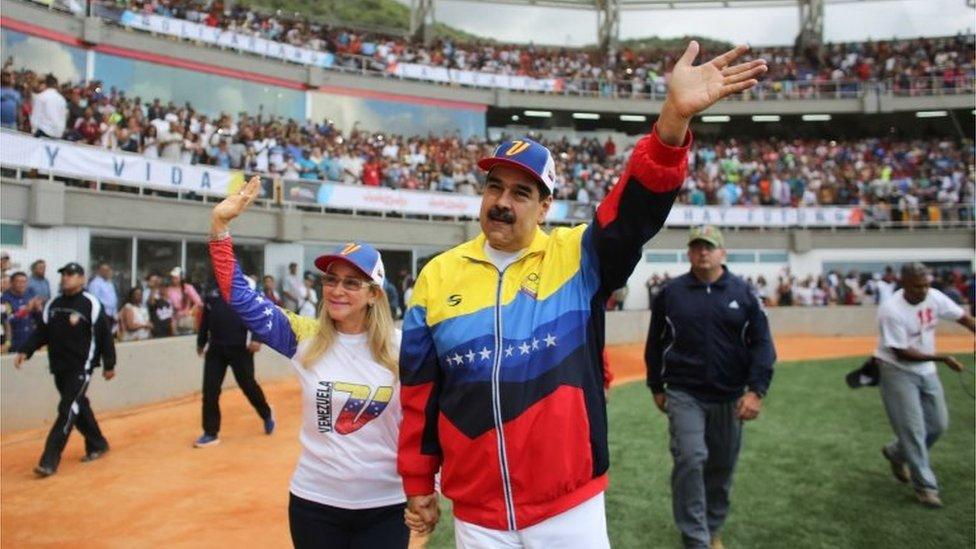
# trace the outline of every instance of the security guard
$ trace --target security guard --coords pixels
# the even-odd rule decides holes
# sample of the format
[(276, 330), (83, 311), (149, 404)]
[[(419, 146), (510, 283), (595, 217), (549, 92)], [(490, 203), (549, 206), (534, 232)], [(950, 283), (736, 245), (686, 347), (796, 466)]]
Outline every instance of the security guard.
[(195, 447), (201, 448), (218, 444), (221, 418), (219, 399), (228, 364), (232, 370), (237, 384), (262, 419), (265, 433), (271, 435), (275, 428), (275, 420), (261, 388), (255, 379), (254, 354), (262, 347), (259, 342), (251, 340), (251, 335), (236, 313), (221, 297), (218, 286), (214, 283), (204, 297), (204, 307), (197, 339), (197, 351), (199, 356), (205, 356), (202, 411), (204, 432), (194, 443)]
[(85, 394), (95, 367), (101, 362), (104, 366), (103, 377), (107, 380), (114, 378), (116, 357), (110, 322), (99, 300), (84, 290), (85, 276), (83, 266), (72, 262), (59, 269), (61, 276), (61, 294), (46, 304), (36, 329), (15, 359), (15, 367), (19, 368), (40, 347), (48, 345), (49, 363), (60, 397), (58, 416), (49, 433), (41, 459), (34, 471), (40, 478), (55, 474), (72, 428), (76, 426), (85, 438), (86, 453), (82, 461), (87, 462), (97, 459), (110, 449), (108, 443), (102, 434)]
[(727, 515), (732, 477), (740, 447), (742, 421), (756, 418), (771, 380), (775, 354), (765, 314), (746, 282), (728, 272), (724, 265), (725, 255), (723, 235), (713, 226), (692, 229), (688, 242), (688, 257), (691, 263), (691, 271), (675, 279), (663, 289), (654, 301), (645, 354), (647, 380), (657, 407), (668, 415), (674, 464), (671, 481), (674, 517), (686, 547), (723, 547), (719, 533)]

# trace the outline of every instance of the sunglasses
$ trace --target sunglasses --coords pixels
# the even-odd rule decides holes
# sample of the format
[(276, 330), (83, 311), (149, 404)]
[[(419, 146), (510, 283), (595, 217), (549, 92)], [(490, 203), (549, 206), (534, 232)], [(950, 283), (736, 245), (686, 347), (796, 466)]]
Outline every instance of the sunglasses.
[(332, 288), (336, 287), (341, 283), (344, 290), (351, 291), (359, 291), (366, 287), (373, 286), (375, 283), (359, 278), (351, 277), (345, 278), (330, 274), (325, 274), (322, 278), (323, 286)]

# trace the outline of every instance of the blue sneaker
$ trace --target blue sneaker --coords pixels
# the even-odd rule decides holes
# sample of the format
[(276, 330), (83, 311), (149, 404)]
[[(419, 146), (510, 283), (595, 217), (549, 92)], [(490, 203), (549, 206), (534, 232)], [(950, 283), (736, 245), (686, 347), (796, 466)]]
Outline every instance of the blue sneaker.
[(266, 435), (271, 435), (274, 431), (276, 426), (276, 422), (275, 420), (273, 410), (268, 418), (263, 420), (264, 426), (264, 431)]
[(197, 448), (202, 448), (216, 445), (220, 443), (218, 436), (211, 435), (204, 433), (194, 442), (193, 446)]

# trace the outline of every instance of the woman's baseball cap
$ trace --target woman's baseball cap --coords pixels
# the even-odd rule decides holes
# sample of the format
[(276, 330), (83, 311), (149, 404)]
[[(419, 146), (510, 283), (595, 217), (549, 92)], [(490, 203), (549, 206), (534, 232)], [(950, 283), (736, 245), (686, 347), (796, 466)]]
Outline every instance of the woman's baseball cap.
[(523, 171), (532, 177), (546, 191), (545, 196), (550, 196), (553, 192), (555, 185), (555, 166), (551, 151), (546, 147), (528, 138), (504, 141), (496, 148), (492, 156), (479, 160), (478, 167), (487, 172), (498, 165), (507, 165)]
[(339, 246), (333, 253), (324, 255), (316, 258), (315, 265), (321, 272), (326, 272), (329, 266), (336, 261), (344, 261), (381, 287), (385, 278), (385, 271), (380, 254), (375, 248), (368, 244), (360, 242), (351, 242)]

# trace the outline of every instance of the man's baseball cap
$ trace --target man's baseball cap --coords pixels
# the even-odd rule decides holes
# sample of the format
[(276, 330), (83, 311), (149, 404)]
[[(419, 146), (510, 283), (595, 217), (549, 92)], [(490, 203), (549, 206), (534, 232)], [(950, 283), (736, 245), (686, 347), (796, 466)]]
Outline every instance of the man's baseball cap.
[(67, 274), (71, 275), (78, 274), (84, 274), (85, 272), (84, 268), (79, 264), (75, 262), (69, 262), (59, 269), (58, 270), (58, 274)]
[(845, 380), (848, 386), (853, 389), (869, 386), (877, 386), (880, 382), (880, 369), (876, 357), (870, 357), (857, 369), (850, 372), (845, 376)]
[(529, 175), (545, 189), (545, 196), (550, 196), (553, 192), (555, 185), (555, 166), (551, 151), (543, 145), (527, 138), (504, 141), (496, 148), (492, 156), (479, 160), (478, 167), (487, 172), (498, 165), (507, 165), (522, 170)]
[(359, 271), (378, 285), (382, 286), (385, 276), (385, 271), (380, 254), (375, 248), (368, 244), (360, 242), (351, 242), (340, 246), (332, 253), (318, 257), (315, 261), (315, 265), (319, 270), (326, 272), (329, 266), (336, 261), (344, 261)]
[(698, 227), (694, 227), (689, 231), (688, 243), (689, 247), (694, 241), (703, 241), (713, 245), (717, 248), (724, 248), (724, 237), (719, 229), (710, 225), (705, 225)]

